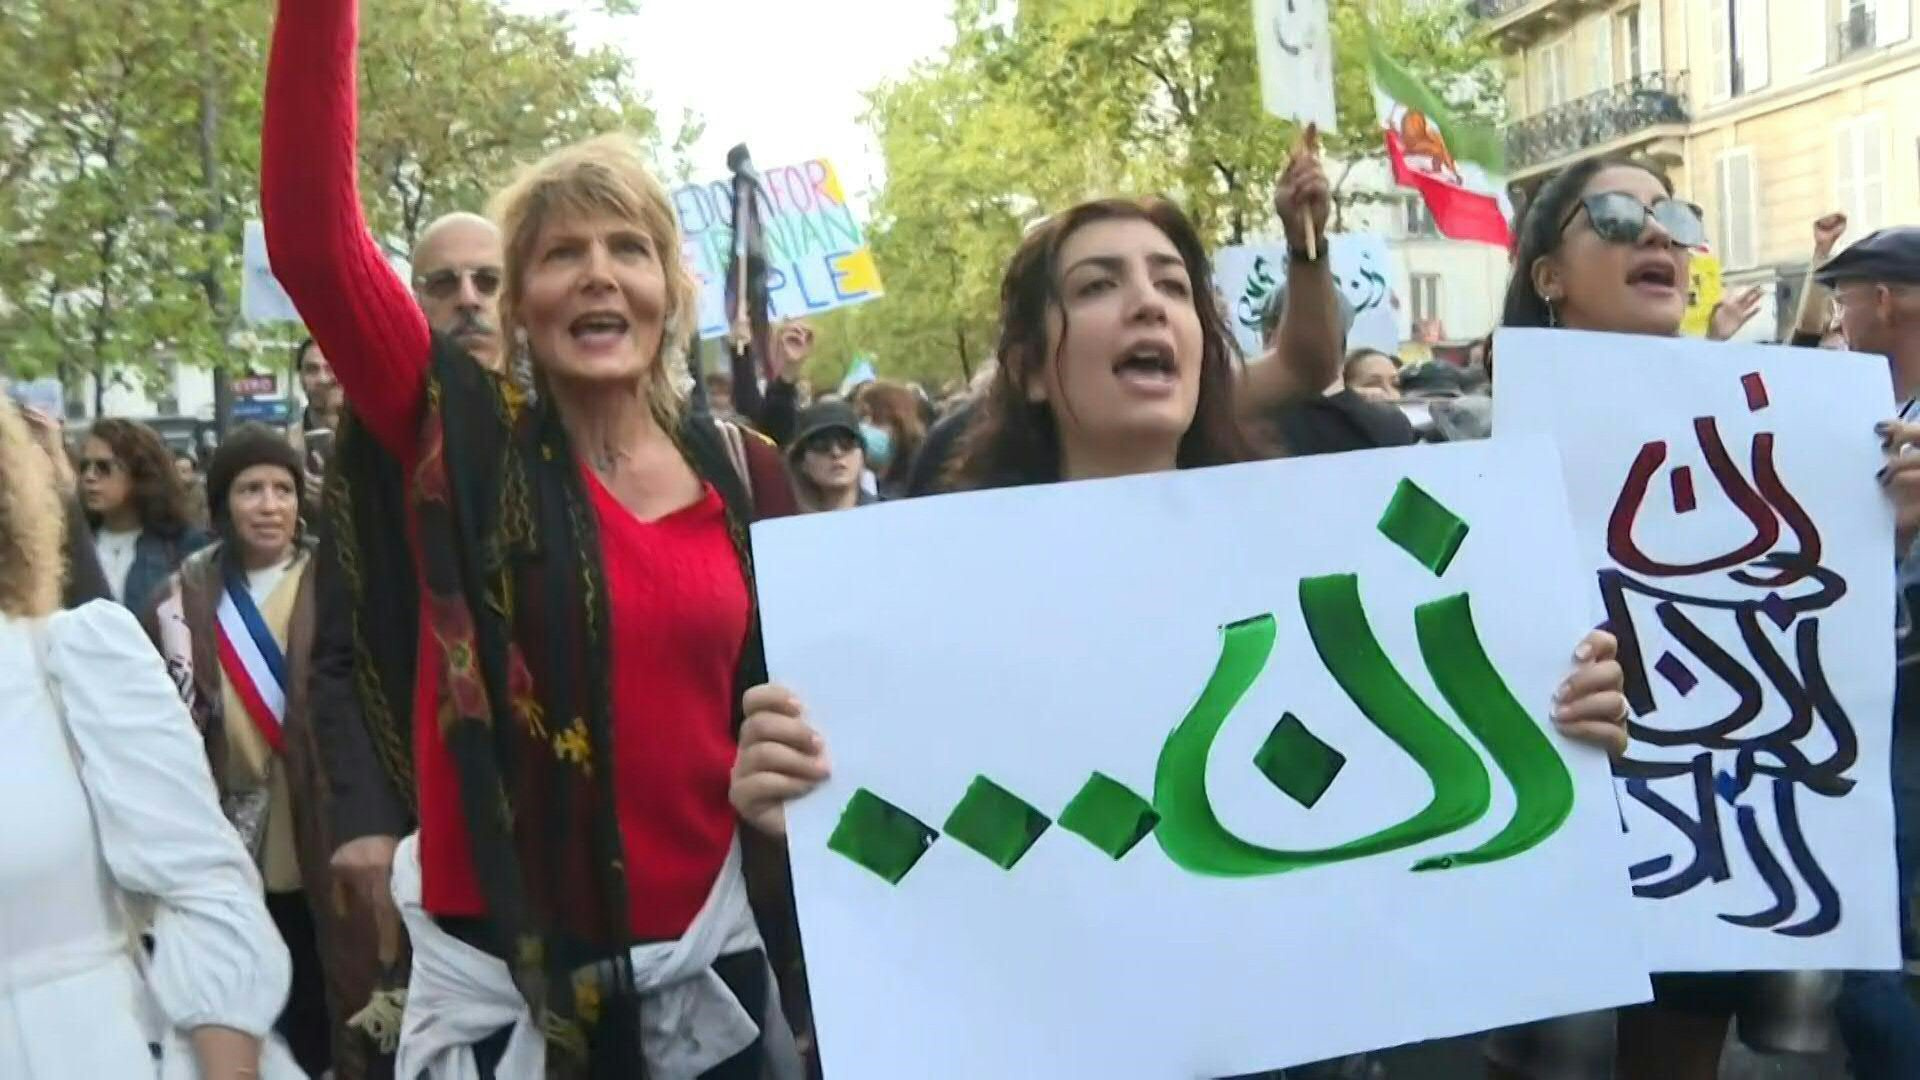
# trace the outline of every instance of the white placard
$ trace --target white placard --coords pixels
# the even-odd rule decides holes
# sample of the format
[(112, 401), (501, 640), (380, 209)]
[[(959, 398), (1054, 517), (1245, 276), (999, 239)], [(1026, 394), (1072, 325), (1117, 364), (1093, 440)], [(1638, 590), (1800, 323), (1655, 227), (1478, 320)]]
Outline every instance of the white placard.
[(1263, 105), (1269, 114), (1284, 119), (1317, 123), (1324, 131), (1336, 130), (1332, 45), (1326, 0), (1253, 0), (1253, 19)]
[[(1371, 348), (1397, 356), (1400, 340), (1394, 312), (1393, 271), (1390, 251), (1383, 236), (1369, 233), (1336, 233), (1325, 238), (1330, 270), (1342, 294), (1353, 305), (1355, 316), (1346, 344), (1346, 349)], [(1229, 323), (1245, 357), (1256, 358), (1266, 350), (1260, 338), (1261, 317), (1273, 292), (1285, 285), (1288, 262), (1285, 244), (1225, 246), (1214, 257), (1214, 280), (1227, 307)]]
[(1891, 510), (1874, 476), (1884, 461), (1873, 426), (1893, 412), (1889, 373), (1883, 359), (1813, 350), (1561, 331), (1515, 330), (1496, 336), (1496, 439), (1550, 433), (1560, 447), (1585, 564), (1601, 571), (1588, 608), (1619, 632), (1637, 729), (1619, 787), (1655, 970), (1871, 969), (1897, 967), (1899, 958), (1888, 762), (1893, 683), (1894, 571)]
[[(1553, 451), (1543, 439), (1520, 449), (1474, 444), (1382, 451), (925, 499), (757, 524), (754, 535), (769, 670), (798, 693), (827, 739), (834, 779), (789, 809), (789, 845), (823, 1065), (836, 1080), (977, 1080), (982, 1077), (1206, 1078), (1226, 1076), (1645, 999), (1649, 993), (1624, 876), (1625, 852), (1603, 753), (1563, 742), (1540, 721), (1588, 623)], [(992, 802), (984, 780), (1054, 822), (1021, 852), (965, 841), (980, 824), (949, 813)], [(1469, 529), (1441, 575), (1389, 537), (1383, 519), (1421, 521), (1440, 539), (1451, 514)], [(1096, 846), (1078, 797), (1094, 791), (1160, 815), (1150, 834), (1126, 831), (1129, 815), (1089, 815), (1120, 832)], [(879, 799), (910, 816), (890, 846), (858, 826)], [(898, 858), (885, 877), (842, 852), (853, 831)], [(1458, 695), (1463, 713), (1445, 695), (1475, 669), (1511, 689)], [(1462, 720), (1517, 755), (1516, 785)], [(1465, 850), (1485, 856), (1424, 872), (1414, 867)], [(1491, 667), (1452, 654), (1477, 638)], [(1427, 496), (1445, 510), (1408, 515)]]
[(242, 310), (243, 318), (252, 323), (289, 322), (300, 323), (301, 319), (292, 301), (274, 275), (269, 263), (263, 223), (257, 220), (248, 220), (244, 226), (243, 243)]

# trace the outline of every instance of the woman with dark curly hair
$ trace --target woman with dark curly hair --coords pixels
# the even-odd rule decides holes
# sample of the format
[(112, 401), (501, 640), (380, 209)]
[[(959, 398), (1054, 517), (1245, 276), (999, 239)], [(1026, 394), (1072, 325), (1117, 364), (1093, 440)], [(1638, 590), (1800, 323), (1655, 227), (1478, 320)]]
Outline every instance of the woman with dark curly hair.
[(109, 418), (95, 422), (83, 443), (78, 464), (80, 498), (94, 536), (96, 552), (114, 598), (137, 615), (144, 615), (158, 586), (177, 569), (182, 560), (206, 544), (205, 534), (191, 527), (186, 496), (173, 463), (173, 456), (160, 436), (148, 427), (125, 419)]

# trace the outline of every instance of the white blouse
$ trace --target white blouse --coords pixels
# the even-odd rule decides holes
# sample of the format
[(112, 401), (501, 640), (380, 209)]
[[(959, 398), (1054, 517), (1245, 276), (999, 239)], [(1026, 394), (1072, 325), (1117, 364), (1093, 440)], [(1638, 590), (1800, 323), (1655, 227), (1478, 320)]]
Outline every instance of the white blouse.
[[(185, 1039), (193, 1027), (215, 1024), (264, 1038), (284, 1005), (290, 981), (289, 956), (264, 906), (261, 882), (242, 843), (221, 814), (203, 745), (157, 653), (128, 611), (110, 602), (98, 601), (39, 623), (0, 616), (0, 1079), (23, 1080), (198, 1075)], [(292, 1064), (275, 1040), (264, 1057), (262, 1074), (283, 1077)], [(149, 960), (140, 948), (137, 933), (150, 910), (154, 949)], [(148, 1047), (163, 1046), (164, 1072)]]

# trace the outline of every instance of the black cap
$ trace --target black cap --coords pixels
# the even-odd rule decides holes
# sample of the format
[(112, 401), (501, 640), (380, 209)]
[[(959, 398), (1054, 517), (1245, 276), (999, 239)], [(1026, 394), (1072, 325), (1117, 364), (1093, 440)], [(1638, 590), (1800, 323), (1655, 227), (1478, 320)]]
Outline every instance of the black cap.
[(1920, 283), (1920, 227), (1904, 226), (1878, 230), (1848, 247), (1819, 268), (1815, 276), (1818, 282), (1829, 285), (1845, 281), (1869, 281), (1893, 283)]
[(796, 457), (802, 453), (807, 443), (815, 436), (828, 431), (844, 430), (865, 448), (858, 418), (851, 406), (840, 400), (829, 400), (816, 403), (803, 410), (797, 419), (794, 436), (788, 448), (789, 455)]

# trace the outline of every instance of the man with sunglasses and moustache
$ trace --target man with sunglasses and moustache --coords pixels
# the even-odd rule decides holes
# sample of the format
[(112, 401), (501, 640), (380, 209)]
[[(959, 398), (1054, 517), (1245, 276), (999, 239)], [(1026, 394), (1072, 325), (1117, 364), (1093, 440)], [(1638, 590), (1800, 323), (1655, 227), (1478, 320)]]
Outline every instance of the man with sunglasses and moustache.
[[(358, 1013), (357, 1024), (370, 1031), (384, 1025), (397, 1032), (401, 999), (375, 990), (404, 987), (401, 923), (387, 884), (398, 839), (414, 828), (406, 727), (419, 597), (411, 565), (344, 566), (340, 560), (341, 538), (356, 531), (404, 528), (405, 490), (400, 465), (349, 421), (337, 435), (324, 497), (315, 511), (321, 540), (316, 569), (317, 608), (310, 689), (313, 751), (318, 769), (311, 797), (325, 798), (335, 879), (358, 922), (350, 963), (331, 967), (353, 973), (330, 991), (337, 1024)], [(452, 213), (429, 224), (413, 249), (411, 282), (414, 296), (433, 332), (458, 343), (476, 363), (508, 378), (511, 352), (500, 330), (499, 305), (505, 253), (499, 231), (487, 218), (471, 213)], [(342, 1080), (391, 1075), (390, 1048), (337, 1032), (335, 1050), (336, 1074)], [(383, 551), (383, 545), (355, 544), (362, 551)]]
[[(1813, 273), (1813, 280), (1832, 289), (1833, 304), (1848, 349), (1886, 357), (1900, 409), (1897, 420), (1883, 425), (1882, 439), (1892, 457), (1881, 478), (1890, 491), (1920, 484), (1920, 357), (1920, 227), (1877, 230), (1824, 263)], [(1909, 955), (1914, 945), (1910, 914), (1916, 869), (1920, 867), (1920, 634), (1914, 631), (1914, 610), (1920, 602), (1920, 545), (1912, 541), (1920, 521), (1898, 520), (1901, 559), (1897, 574), (1896, 679), (1891, 763), (1901, 924)], [(1848, 972), (1835, 1011), (1858, 1080), (1920, 1076), (1920, 1016), (1901, 972)]]

